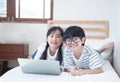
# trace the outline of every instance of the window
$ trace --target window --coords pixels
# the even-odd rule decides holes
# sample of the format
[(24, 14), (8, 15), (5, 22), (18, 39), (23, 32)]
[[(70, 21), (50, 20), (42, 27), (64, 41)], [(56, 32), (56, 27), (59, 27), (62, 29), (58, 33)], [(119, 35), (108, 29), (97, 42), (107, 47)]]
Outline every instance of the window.
[(26, 22), (43, 22), (43, 23), (47, 22), (47, 20), (53, 19), (53, 0), (0, 0), (0, 21), (11, 21)]

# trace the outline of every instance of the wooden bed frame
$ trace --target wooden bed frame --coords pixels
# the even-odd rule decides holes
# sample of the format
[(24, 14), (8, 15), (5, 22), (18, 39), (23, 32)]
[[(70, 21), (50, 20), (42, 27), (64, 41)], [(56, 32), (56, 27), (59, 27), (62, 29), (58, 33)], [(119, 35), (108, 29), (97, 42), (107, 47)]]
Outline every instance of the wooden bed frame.
[[(48, 25), (49, 29), (50, 27), (55, 25), (60, 26), (65, 30), (65, 28), (66, 28), (70, 25), (77, 25), (82, 26), (82, 27), (86, 33), (86, 37), (90, 39), (104, 39), (108, 37), (109, 37), (109, 22), (105, 20), (99, 20), (101, 21), (97, 20), (89, 20), (85, 21), (79, 20), (81, 21), (77, 20), (78, 21), (72, 20), (48, 20)], [(88, 35), (87, 33), (89, 32), (94, 32), (91, 36), (91, 34)], [(103, 34), (99, 34), (97, 33), (96, 35), (96, 32), (102, 33)]]

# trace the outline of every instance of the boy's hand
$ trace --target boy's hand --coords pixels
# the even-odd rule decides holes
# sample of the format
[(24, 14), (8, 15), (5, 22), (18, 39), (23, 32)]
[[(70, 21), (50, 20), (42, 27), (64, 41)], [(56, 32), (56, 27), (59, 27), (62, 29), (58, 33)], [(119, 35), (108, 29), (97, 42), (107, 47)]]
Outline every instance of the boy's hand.
[(73, 76), (79, 75), (79, 67), (75, 66), (72, 66), (70, 69), (70, 70), (71, 75), (75, 75)]

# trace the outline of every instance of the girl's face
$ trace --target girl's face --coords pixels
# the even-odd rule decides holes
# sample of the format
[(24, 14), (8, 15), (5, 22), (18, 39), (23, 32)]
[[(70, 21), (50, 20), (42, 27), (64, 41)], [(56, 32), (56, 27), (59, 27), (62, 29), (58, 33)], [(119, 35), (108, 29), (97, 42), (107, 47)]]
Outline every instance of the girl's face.
[(73, 51), (73, 52), (76, 51), (81, 50), (82, 49), (82, 45), (84, 42), (84, 38), (82, 38), (82, 40), (78, 37), (72, 37), (74, 38), (70, 38), (66, 39), (65, 43), (67, 47)]
[(50, 48), (55, 49), (59, 48), (59, 46), (60, 46), (62, 42), (62, 38), (61, 34), (59, 30), (55, 30), (57, 31), (51, 32), (51, 33), (47, 38), (48, 43), (50, 47)]

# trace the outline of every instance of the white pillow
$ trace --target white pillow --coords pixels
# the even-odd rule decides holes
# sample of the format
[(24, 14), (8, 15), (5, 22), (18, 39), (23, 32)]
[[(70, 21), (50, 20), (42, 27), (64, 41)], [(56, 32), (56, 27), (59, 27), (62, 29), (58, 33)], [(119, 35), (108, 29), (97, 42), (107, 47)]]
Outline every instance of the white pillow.
[[(95, 41), (91, 40), (87, 40), (85, 44), (89, 46), (90, 47), (91, 47), (96, 50), (100, 49), (103, 45), (107, 44), (112, 43), (114, 42), (112, 38), (107, 38), (103, 40), (93, 40)], [(109, 60), (112, 61), (112, 55), (113, 47), (111, 48), (109, 48), (105, 49), (102, 53), (101, 51), (101, 55), (105, 60)]]

